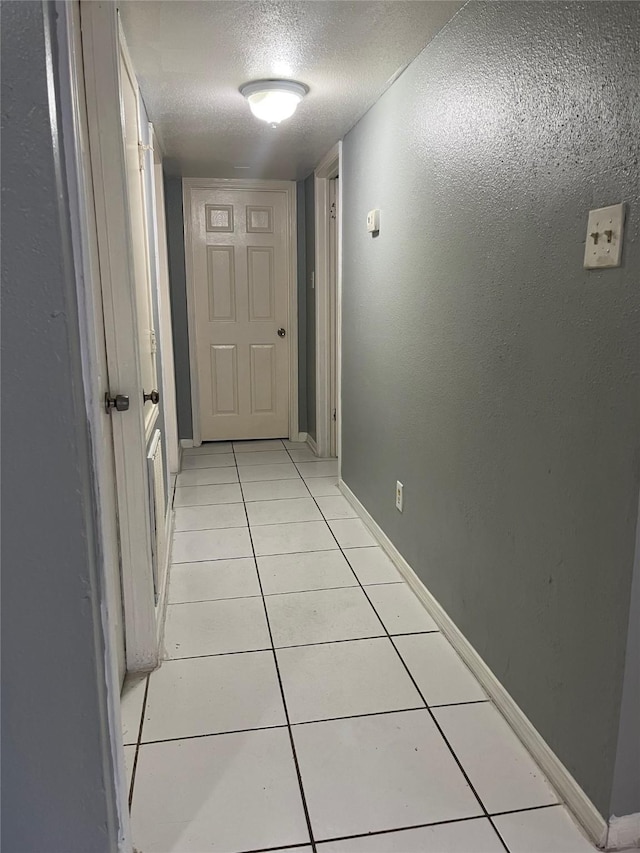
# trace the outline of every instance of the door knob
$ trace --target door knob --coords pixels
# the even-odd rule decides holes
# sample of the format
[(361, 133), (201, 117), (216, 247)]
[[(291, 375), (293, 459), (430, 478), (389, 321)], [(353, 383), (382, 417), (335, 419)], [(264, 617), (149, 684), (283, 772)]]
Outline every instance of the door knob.
[(129, 407), (129, 396), (119, 394), (114, 397), (110, 397), (108, 391), (105, 395), (104, 402), (106, 412), (110, 414), (114, 408), (118, 412), (128, 411)]
[(282, 338), (285, 337), (286, 333), (286, 330), (283, 328), (279, 328), (277, 332), (278, 336)]
[(145, 403), (149, 401), (156, 406), (159, 402), (160, 398), (159, 392), (157, 390), (153, 390), (148, 394), (143, 391), (143, 399)]

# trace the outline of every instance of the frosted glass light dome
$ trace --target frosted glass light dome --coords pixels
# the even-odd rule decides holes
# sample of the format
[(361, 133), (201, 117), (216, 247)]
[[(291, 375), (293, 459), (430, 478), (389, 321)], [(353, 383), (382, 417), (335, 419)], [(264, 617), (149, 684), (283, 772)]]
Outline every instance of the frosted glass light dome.
[(247, 100), (254, 116), (272, 125), (276, 125), (289, 118), (293, 115), (299, 103), (308, 91), (307, 87), (300, 83), (282, 80), (263, 80), (246, 84), (240, 88), (240, 92)]

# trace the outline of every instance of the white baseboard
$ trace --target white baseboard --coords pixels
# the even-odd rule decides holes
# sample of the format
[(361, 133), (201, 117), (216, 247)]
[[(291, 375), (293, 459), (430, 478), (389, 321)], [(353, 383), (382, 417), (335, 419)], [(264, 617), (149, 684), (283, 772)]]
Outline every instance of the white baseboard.
[(607, 838), (606, 850), (621, 851), (640, 848), (640, 813), (633, 814), (619, 817), (613, 816), (610, 818)]
[(180, 444), (181, 448), (193, 448), (194, 444), (193, 439), (180, 439)]
[(604, 847), (607, 837), (607, 823), (567, 769), (553, 752), (545, 741), (442, 607), (427, 589), (407, 562), (344, 481), (339, 480), (339, 488), (392, 561), (439, 627), (477, 679), (574, 816), (595, 844)]
[(311, 435), (307, 435), (306, 442), (310, 448), (317, 457), (318, 454), (318, 449), (317, 444), (313, 437)]
[(307, 432), (300, 431), (297, 435), (297, 437), (293, 437), (289, 440), (303, 443), (307, 442), (308, 436)]

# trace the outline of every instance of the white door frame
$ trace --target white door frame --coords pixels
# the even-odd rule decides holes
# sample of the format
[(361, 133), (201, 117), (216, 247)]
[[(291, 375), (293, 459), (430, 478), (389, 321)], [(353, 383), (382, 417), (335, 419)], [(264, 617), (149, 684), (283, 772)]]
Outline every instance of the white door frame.
[(185, 263), (190, 367), (193, 432), (193, 446), (201, 446), (200, 413), (196, 341), (195, 287), (192, 258), (193, 245), (191, 223), (192, 191), (201, 189), (227, 190), (231, 189), (270, 192), (283, 192), (287, 194), (288, 209), (287, 220), (289, 248), (289, 299), (287, 336), (289, 351), (289, 438), (294, 441), (299, 440), (298, 401), (298, 311), (297, 286), (296, 193), (295, 181), (183, 178), (183, 204), (185, 243)]
[(154, 596), (145, 430), (140, 369), (130, 221), (120, 106), (120, 42), (116, 5), (111, 2), (85, 2), (80, 6), (89, 144), (87, 166), (93, 182), (102, 300), (109, 369), (110, 392), (127, 394), (130, 399), (130, 411), (112, 415), (124, 605), (127, 667), (128, 671), (145, 671), (157, 667), (159, 654)]
[(330, 346), (331, 330), (332, 277), (330, 270), (330, 243), (329, 239), (330, 219), (329, 181), (342, 174), (342, 143), (340, 140), (324, 157), (314, 171), (315, 227), (315, 278), (316, 324), (316, 438), (317, 453), (321, 457), (329, 456), (332, 412), (331, 397), (331, 377), (334, 366), (336, 379), (336, 455), (341, 458), (341, 327), (342, 258), (342, 179), (338, 183), (337, 256), (337, 271), (334, 295), (336, 332), (335, 337), (335, 349)]

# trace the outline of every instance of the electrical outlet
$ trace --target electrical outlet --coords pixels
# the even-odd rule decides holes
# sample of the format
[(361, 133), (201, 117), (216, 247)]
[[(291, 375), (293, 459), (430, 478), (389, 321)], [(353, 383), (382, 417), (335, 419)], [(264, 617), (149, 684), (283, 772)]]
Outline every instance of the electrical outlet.
[(401, 512), (403, 511), (403, 484), (399, 481), (397, 481), (396, 486), (396, 496), (395, 501), (396, 509)]

